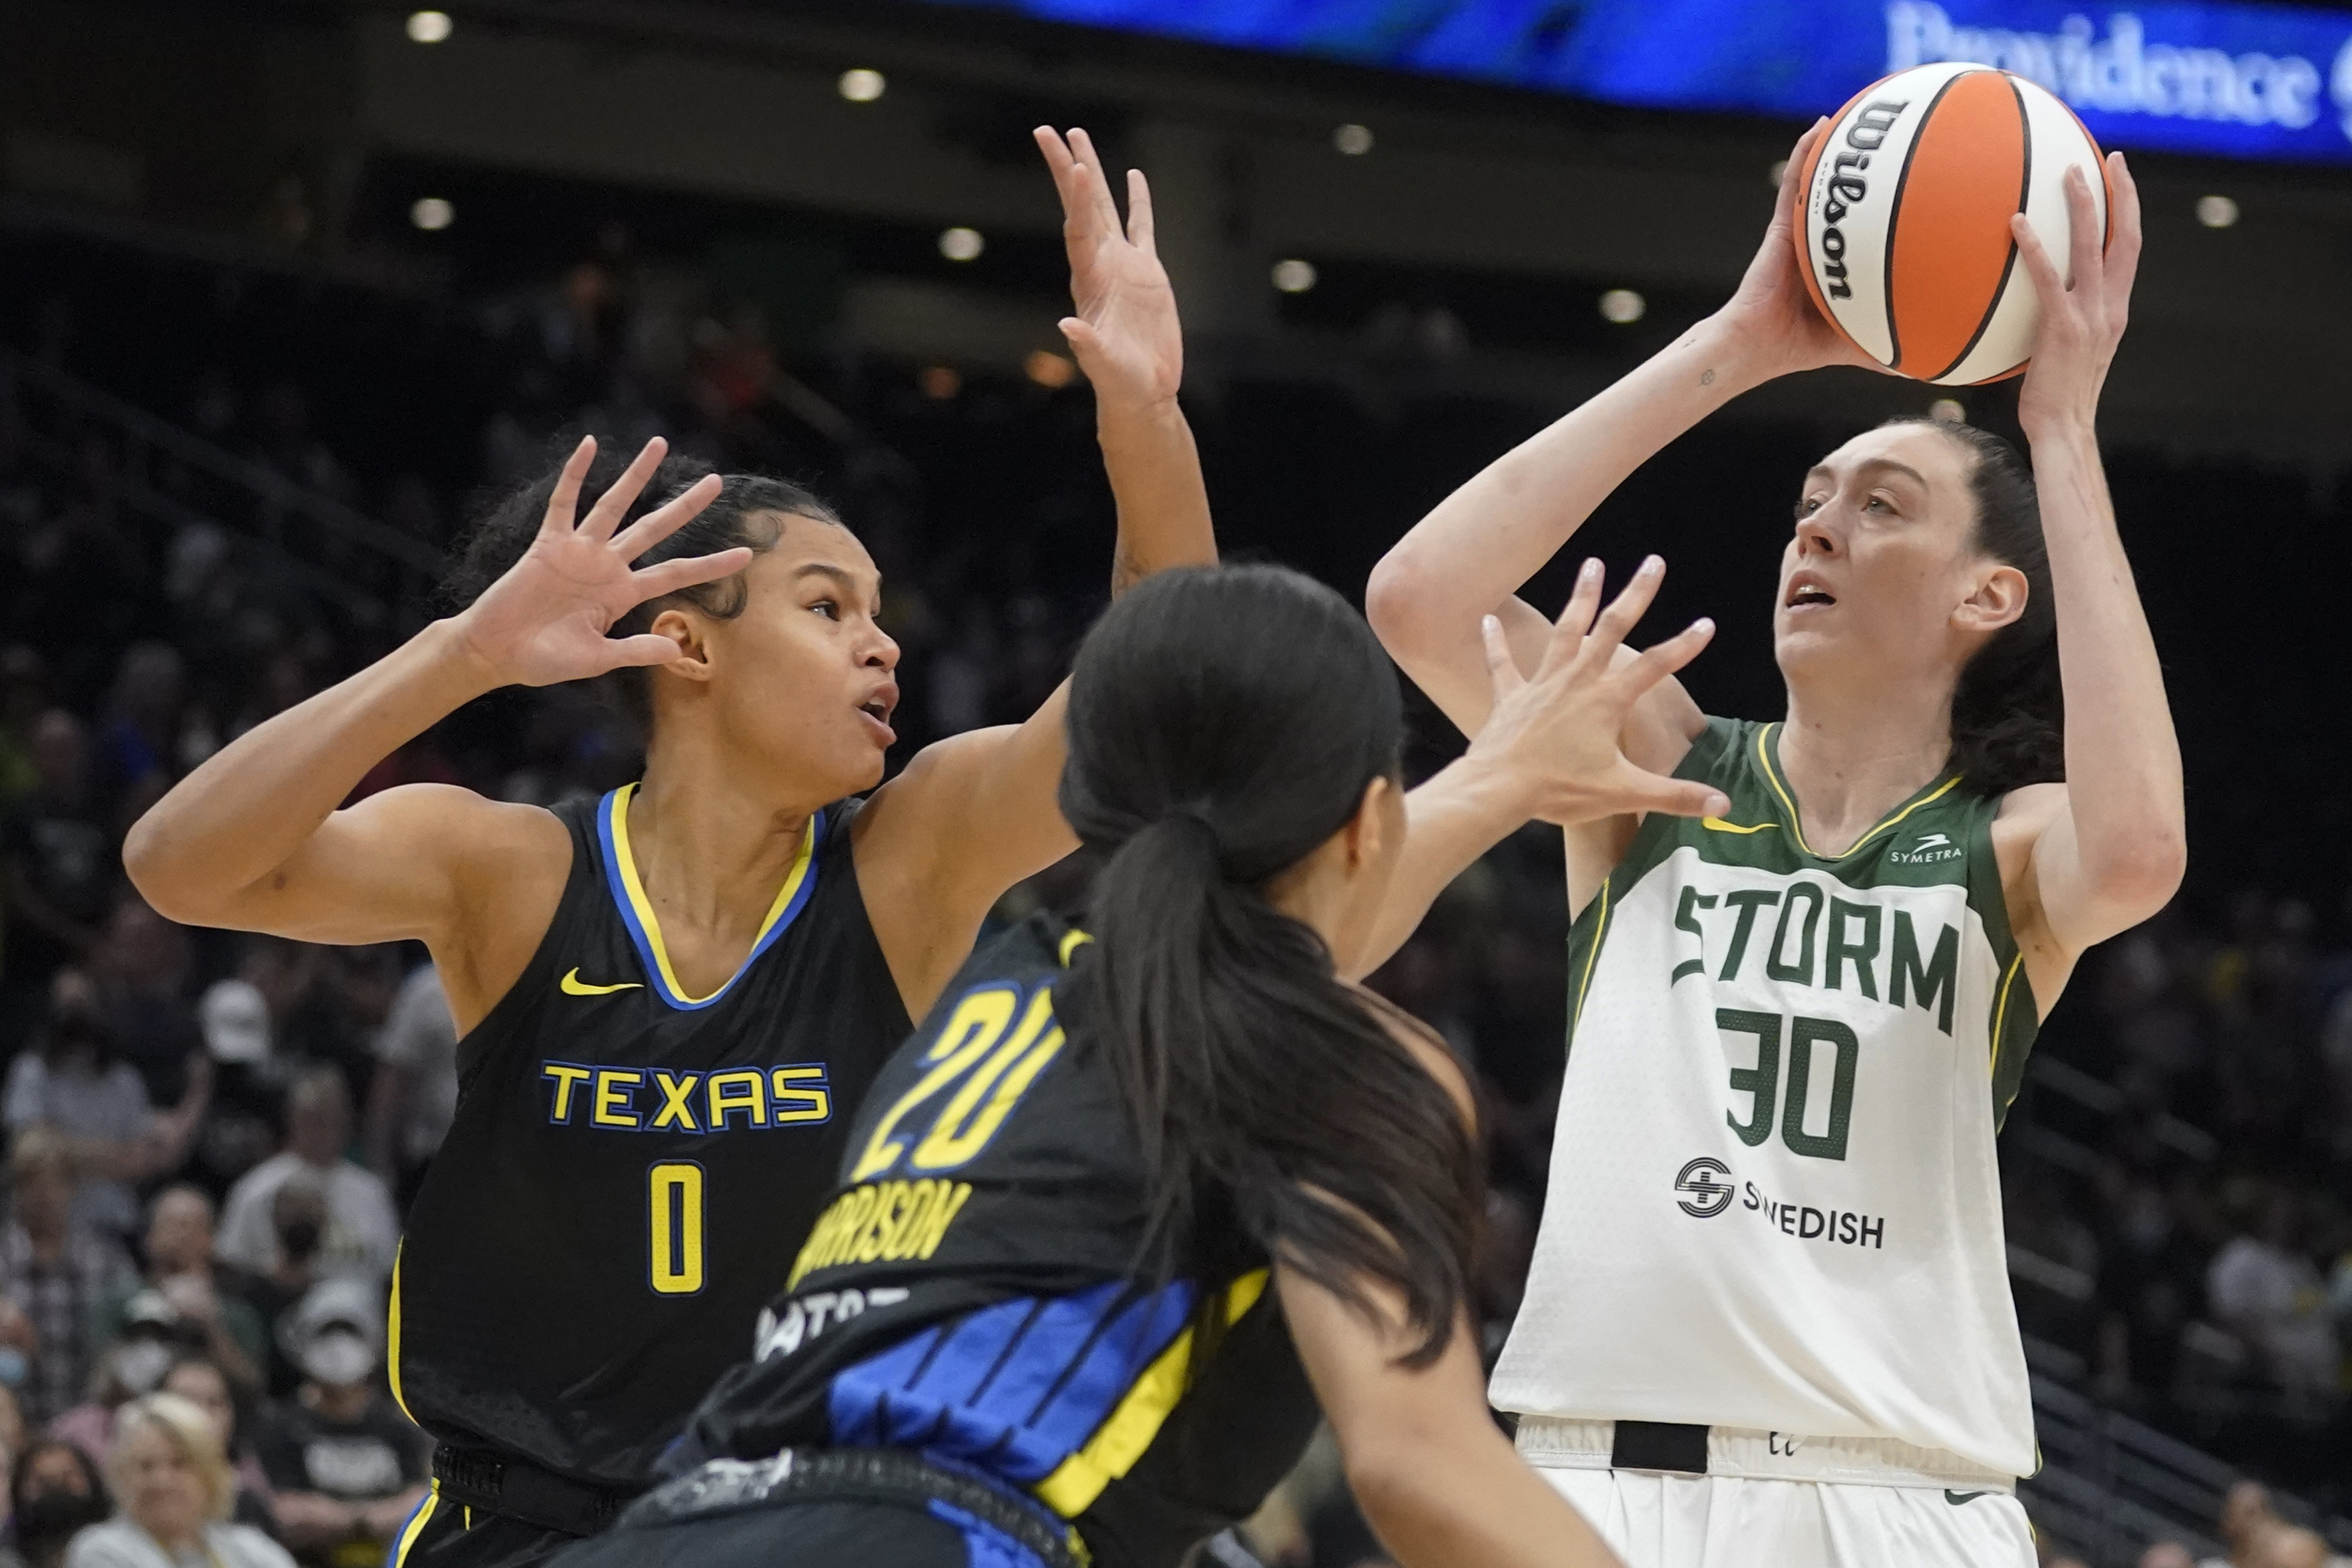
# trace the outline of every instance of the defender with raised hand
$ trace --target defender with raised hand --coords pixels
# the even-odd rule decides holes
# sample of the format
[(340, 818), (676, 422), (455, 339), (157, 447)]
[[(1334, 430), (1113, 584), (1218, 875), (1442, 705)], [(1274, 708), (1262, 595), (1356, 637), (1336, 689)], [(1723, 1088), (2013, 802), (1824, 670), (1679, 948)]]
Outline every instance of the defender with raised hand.
[[(2033, 464), (1986, 432), (1924, 420), (1898, 420), (1854, 437), (1804, 475), (1777, 589), (1774, 650), (1789, 692), (1784, 722), (1706, 718), (1675, 682), (1653, 689), (1622, 732), (1633, 762), (1722, 789), (1730, 809), (1700, 821), (1631, 814), (1569, 831), (1570, 1030), (1546, 1209), (1526, 1300), (1492, 1384), (1496, 1406), (1519, 1413), (1519, 1450), (1591, 1517), (1633, 1568), (1867, 1568), (2032, 1563), (2035, 1552), (2013, 1485), (2036, 1464), (2026, 1370), (2006, 1275), (1995, 1136), (2039, 1023), (2084, 949), (2150, 915), (2172, 896), (2185, 860), (2180, 763), (2156, 655), (2105, 490), (2093, 428), (2097, 397), (2122, 332), (2141, 237), (2137, 194), (2114, 155), (2115, 240), (2103, 254), (2087, 185), (2070, 175), (2074, 248), (2064, 277), (2020, 217), (2012, 227), (2044, 315), (2018, 407)], [(1513, 595), (1630, 472), (1727, 399), (1776, 375), (1857, 360), (1804, 295), (1790, 241), (1797, 177), (1818, 126), (1795, 149), (1772, 224), (1735, 298), (1681, 340), (1463, 486), (1388, 555), (1371, 581), (1371, 618), (1392, 653), (1466, 733), (1479, 728), (1489, 699), (1476, 628), (1497, 612), (1528, 664), (1543, 622)]]
[[(651, 444), (621, 472), (601, 471), (589, 441), (558, 472), (499, 506), (467, 555), (472, 602), (377, 664), (232, 743), (173, 790), (134, 830), (125, 857), (142, 892), (173, 918), (335, 943), (422, 939), (433, 953), (463, 1036), (457, 1117), (416, 1202), (394, 1284), (390, 1375), (407, 1409), (438, 1439), (435, 1490), (398, 1542), (400, 1564), (527, 1564), (611, 1521), (747, 1335), (807, 1232), (866, 1083), (959, 967), (998, 894), (1076, 845), (1054, 800), (1064, 756), (1062, 690), (1025, 723), (943, 739), (881, 788), (898, 650), (878, 623), (880, 580), (856, 537), (811, 494), (774, 478), (712, 475)], [(1038, 133), (1068, 212), (1076, 348), (1096, 385), (1102, 444), (1120, 513), (1114, 591), (1161, 568), (1215, 559), (1192, 439), (1176, 404), (1181, 339), (1139, 175), (1125, 235), (1084, 133)], [(598, 801), (547, 812), (438, 786), (403, 787), (336, 809), (375, 761), (482, 692), (603, 676), (621, 678), (648, 723), (645, 775)]]

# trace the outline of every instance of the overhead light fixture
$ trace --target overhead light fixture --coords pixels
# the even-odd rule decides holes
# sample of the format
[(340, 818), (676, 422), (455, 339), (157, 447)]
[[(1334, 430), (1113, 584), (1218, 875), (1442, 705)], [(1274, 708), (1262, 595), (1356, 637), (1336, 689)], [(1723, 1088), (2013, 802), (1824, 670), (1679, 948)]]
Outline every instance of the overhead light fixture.
[(1930, 418), (1939, 423), (1965, 423), (1966, 412), (1964, 405), (1958, 400), (1950, 398), (1939, 398), (1931, 402), (1928, 411)]
[(866, 103), (874, 101), (884, 96), (887, 83), (882, 73), (877, 70), (860, 68), (845, 70), (838, 78), (837, 87), (841, 98), (855, 103)]
[(406, 17), (405, 29), (407, 37), (415, 43), (428, 45), (443, 42), (450, 37), (454, 28), (452, 18), (444, 11), (425, 9), (414, 12)]
[(1072, 360), (1064, 355), (1045, 350), (1037, 350), (1029, 353), (1024, 360), (1024, 371), (1029, 380), (1044, 388), (1057, 389), (1068, 385), (1077, 377), (1077, 368)]
[(1272, 268), (1271, 278), (1275, 287), (1283, 293), (1298, 294), (1313, 289), (1318, 280), (1318, 271), (1310, 262), (1297, 257), (1279, 260)]
[(953, 226), (943, 231), (939, 237), (938, 246), (940, 256), (952, 262), (966, 263), (980, 257), (985, 247), (985, 238), (978, 230), (964, 226)]
[(451, 203), (440, 197), (424, 197), (412, 204), (409, 214), (412, 224), (419, 230), (436, 232), (446, 229), (454, 221), (454, 208)]
[(1339, 125), (1333, 133), (1333, 144), (1338, 152), (1347, 156), (1360, 156), (1369, 152), (1374, 145), (1373, 132), (1366, 126), (1351, 122)]
[(1606, 291), (1599, 299), (1599, 311), (1605, 319), (1616, 324), (1630, 324), (1640, 320), (1646, 312), (1646, 302), (1642, 295), (1631, 289), (1618, 288)]
[(2239, 222), (2240, 207), (2232, 198), (2219, 194), (2209, 194), (2200, 198), (2195, 204), (2196, 218), (2204, 226), (2216, 229), (2230, 227)]

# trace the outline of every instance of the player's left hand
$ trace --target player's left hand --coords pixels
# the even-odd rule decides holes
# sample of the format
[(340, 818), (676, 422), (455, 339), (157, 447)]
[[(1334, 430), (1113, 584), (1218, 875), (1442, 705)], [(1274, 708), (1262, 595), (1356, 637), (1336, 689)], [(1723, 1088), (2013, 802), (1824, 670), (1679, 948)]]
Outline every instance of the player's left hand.
[(1058, 324), (1099, 400), (1114, 400), (1139, 407), (1173, 402), (1182, 380), (1182, 337), (1173, 293), (1155, 249), (1152, 209), (1147, 183), (1139, 170), (1128, 172), (1129, 216), (1123, 225), (1088, 132), (1074, 127), (1065, 137), (1043, 125), (1033, 132), (1053, 172), (1065, 212), (1064, 235), (1070, 266), (1075, 314)]
[(2142, 240), (2141, 212), (2136, 187), (2121, 152), (2107, 153), (2107, 173), (2112, 191), (2112, 239), (2105, 246), (2087, 179), (2078, 169), (2069, 169), (2063, 183), (2070, 218), (2072, 285), (2067, 283), (2023, 214), (2012, 215), (2011, 225), (2021, 257), (2039, 294), (2041, 315), (2033, 354), (2020, 391), (2018, 415), (2029, 435), (2070, 423), (2086, 427), (2094, 418), (2101, 390), (2126, 327)]

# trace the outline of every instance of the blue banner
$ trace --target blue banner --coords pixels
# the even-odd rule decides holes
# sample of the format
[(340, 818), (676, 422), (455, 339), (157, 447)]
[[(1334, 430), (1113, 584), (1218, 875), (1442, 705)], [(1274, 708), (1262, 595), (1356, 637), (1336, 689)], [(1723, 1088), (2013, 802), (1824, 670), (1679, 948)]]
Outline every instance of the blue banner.
[(1805, 118), (1833, 110), (1855, 91), (1890, 71), (1939, 60), (1973, 60), (2011, 70), (2046, 86), (2076, 110), (2102, 144), (2239, 158), (2352, 163), (2352, 15), (2189, 0), (2116, 8), (2046, 0), (940, 0), (1013, 10), (1053, 20), (1550, 90), (1634, 107), (1755, 112)]

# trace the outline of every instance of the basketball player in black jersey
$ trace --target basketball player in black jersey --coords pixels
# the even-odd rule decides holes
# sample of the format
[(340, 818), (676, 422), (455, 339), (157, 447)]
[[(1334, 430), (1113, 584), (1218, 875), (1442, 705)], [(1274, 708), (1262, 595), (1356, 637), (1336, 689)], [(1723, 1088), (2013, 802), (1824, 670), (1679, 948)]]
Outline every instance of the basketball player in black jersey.
[[(392, 1389), (437, 1442), (435, 1487), (394, 1552), (401, 1565), (527, 1564), (610, 1521), (721, 1370), (786, 1272), (838, 1163), (850, 1115), (882, 1061), (953, 976), (998, 894), (1076, 845), (1055, 804), (1064, 750), (1061, 692), (1025, 723), (942, 740), (880, 789), (898, 651), (880, 626), (878, 574), (854, 534), (804, 490), (770, 478), (711, 475), (652, 443), (574, 523), (582, 492), (598, 488), (593, 443), (489, 518), (468, 558), (485, 584), (471, 603), (373, 666), (234, 741), (177, 787), (133, 830), (125, 858), (141, 891), (171, 918), (335, 943), (422, 939), (432, 952), (463, 1036), (458, 1116), (416, 1200), (392, 1285)], [(1138, 175), (1124, 231), (1090, 142), (1039, 131), (1064, 200), (1076, 313), (1063, 328), (1093, 384), (1119, 520), (1114, 586), (1215, 553), (1190, 432), (1177, 406), (1181, 337)], [(597, 802), (548, 812), (440, 786), (404, 786), (335, 809), (374, 763), (467, 701), (503, 685), (541, 685), (610, 674), (631, 681), (649, 724), (644, 777)]]
[(1271, 566), (1165, 573), (1114, 606), (1086, 641), (1073, 676), (1063, 810), (1086, 842), (1108, 854), (1084, 931), (1041, 915), (984, 946), (879, 1077), (845, 1151), (838, 1189), (761, 1323), (754, 1355), (723, 1378), (689, 1427), (680, 1477), (637, 1503), (617, 1530), (563, 1555), (561, 1567), (1175, 1568), (1193, 1543), (1253, 1511), (1328, 1414), (1370, 1521), (1407, 1568), (1596, 1568), (1615, 1561), (1581, 1518), (1519, 1462), (1488, 1415), (1465, 1299), (1482, 1181), (1465, 1079), (1433, 1033), (1345, 978), (1386, 956), (1454, 873), (1533, 814), (1576, 821), (1635, 798), (1680, 813), (1724, 809), (1720, 795), (1633, 770), (1613, 741), (1628, 706), (1703, 645), (1703, 623), (1612, 672), (1612, 655), (1659, 580), (1654, 562), (1595, 625), (1599, 573), (1587, 570), (1532, 683), (1521, 684), (1499, 642), (1495, 716), (1462, 761), (1401, 803), (1399, 684), (1362, 620), (1326, 587)]

